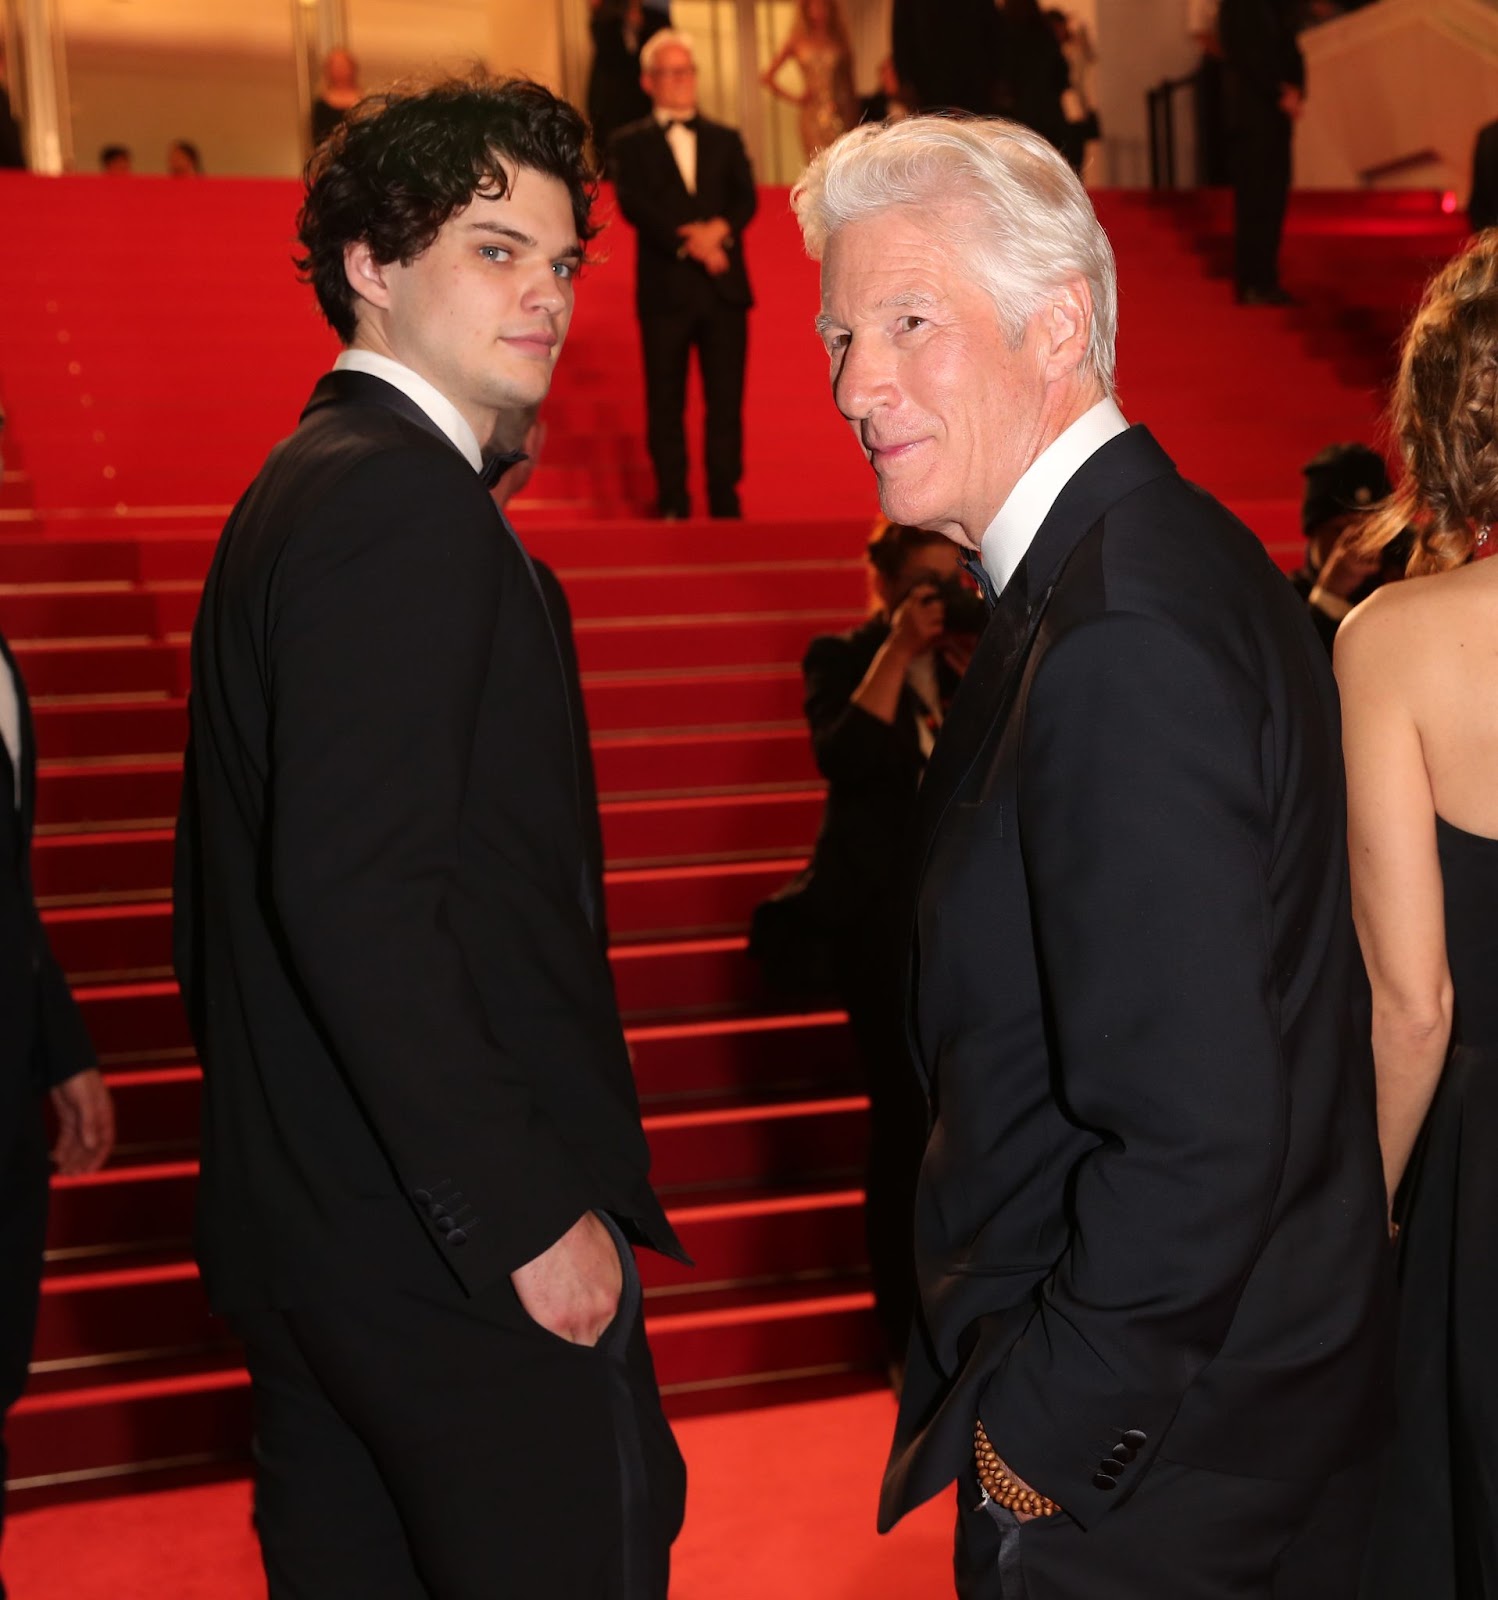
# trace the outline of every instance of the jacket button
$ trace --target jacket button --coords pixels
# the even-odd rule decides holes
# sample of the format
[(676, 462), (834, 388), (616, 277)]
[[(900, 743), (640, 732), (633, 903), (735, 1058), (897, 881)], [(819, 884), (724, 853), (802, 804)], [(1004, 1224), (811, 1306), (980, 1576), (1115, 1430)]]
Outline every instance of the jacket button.
[(413, 1192), (413, 1198), (416, 1203), (424, 1206), (431, 1204), (432, 1196), (429, 1190), (423, 1189), (418, 1189)]
[(446, 1242), (452, 1246), (459, 1246), (466, 1243), (468, 1239), (467, 1233), (461, 1227), (453, 1227), (446, 1235)]
[(1147, 1434), (1137, 1429), (1125, 1430), (1121, 1435), (1122, 1442), (1137, 1449), (1147, 1443)]
[(1120, 1444), (1112, 1450), (1112, 1457), (1121, 1463), (1131, 1463), (1137, 1456), (1137, 1451), (1133, 1446), (1126, 1444)]
[(1118, 1478), (1124, 1470), (1124, 1464), (1118, 1460), (1105, 1457), (1099, 1464), (1099, 1472), (1113, 1479)]
[(436, 1227), (445, 1234), (450, 1234), (456, 1230), (456, 1225), (452, 1218), (444, 1212), (436, 1217), (435, 1222)]
[(1101, 1471), (1096, 1474), (1092, 1480), (1093, 1485), (1100, 1490), (1110, 1491), (1116, 1487), (1115, 1480)]

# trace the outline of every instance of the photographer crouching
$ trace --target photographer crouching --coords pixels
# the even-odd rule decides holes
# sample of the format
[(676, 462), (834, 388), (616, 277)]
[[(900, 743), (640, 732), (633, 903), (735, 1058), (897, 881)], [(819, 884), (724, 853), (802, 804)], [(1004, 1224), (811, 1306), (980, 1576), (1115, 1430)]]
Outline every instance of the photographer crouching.
[(830, 786), (811, 866), (755, 912), (751, 946), (773, 988), (805, 996), (831, 991), (847, 1009), (870, 1100), (870, 1142), (866, 1181), (866, 1231), (878, 1314), (897, 1387), (914, 1309), (912, 1221), (916, 1178), (926, 1134), (926, 1108), (906, 1050), (900, 994), (901, 931), (896, 927), (906, 839), (922, 776), (945, 712), (966, 667), (988, 611), (961, 575), (958, 548), (938, 534), (881, 521), (868, 545), (872, 615), (855, 630), (812, 640), (803, 660), (805, 708), (818, 767)]

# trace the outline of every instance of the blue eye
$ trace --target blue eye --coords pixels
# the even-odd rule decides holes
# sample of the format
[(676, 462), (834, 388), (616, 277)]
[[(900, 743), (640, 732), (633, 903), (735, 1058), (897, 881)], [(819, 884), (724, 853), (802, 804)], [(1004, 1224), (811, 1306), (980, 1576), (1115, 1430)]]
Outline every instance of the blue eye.
[(510, 252), (506, 247), (495, 245), (484, 245), (479, 247), (479, 254), (487, 260), (497, 261), (510, 259)]
[(553, 272), (564, 281), (571, 281), (576, 277), (578, 270), (578, 264), (573, 261), (566, 261), (553, 264)]

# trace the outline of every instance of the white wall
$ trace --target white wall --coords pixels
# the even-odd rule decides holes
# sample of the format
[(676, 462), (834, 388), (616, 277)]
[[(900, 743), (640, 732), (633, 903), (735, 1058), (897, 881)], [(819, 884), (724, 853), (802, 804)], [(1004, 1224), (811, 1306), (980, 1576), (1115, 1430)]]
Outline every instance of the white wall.
[[(1097, 64), (1095, 80), (1103, 140), (1088, 181), (1100, 186), (1143, 187), (1150, 183), (1146, 97), (1150, 88), (1166, 79), (1179, 77), (1196, 69), (1199, 53), (1187, 34), (1187, 0), (1095, 0)], [(1184, 98), (1177, 101), (1177, 137), (1189, 160), (1190, 145), (1188, 103)], [(1184, 159), (1179, 167), (1183, 175), (1190, 170)]]

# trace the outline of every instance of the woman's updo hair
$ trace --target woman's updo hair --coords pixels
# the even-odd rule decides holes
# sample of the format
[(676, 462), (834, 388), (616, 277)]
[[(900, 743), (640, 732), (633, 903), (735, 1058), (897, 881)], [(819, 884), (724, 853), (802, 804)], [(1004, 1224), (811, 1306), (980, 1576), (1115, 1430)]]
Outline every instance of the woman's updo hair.
[(1498, 280), (1498, 227), (1481, 233), (1433, 278), (1405, 336), (1388, 422), (1406, 471), (1400, 488), (1370, 517), (1364, 543), (1381, 549), (1409, 525), (1416, 536), (1407, 569), (1410, 575), (1434, 573), (1464, 564), (1472, 555), (1476, 528), (1498, 523)]

